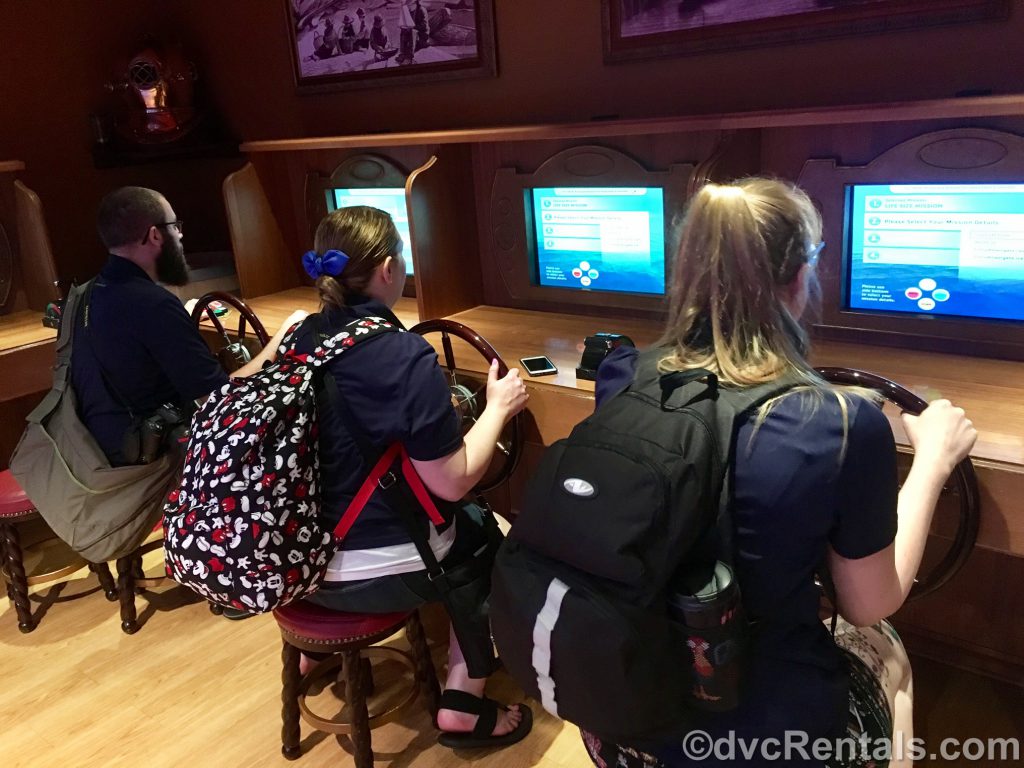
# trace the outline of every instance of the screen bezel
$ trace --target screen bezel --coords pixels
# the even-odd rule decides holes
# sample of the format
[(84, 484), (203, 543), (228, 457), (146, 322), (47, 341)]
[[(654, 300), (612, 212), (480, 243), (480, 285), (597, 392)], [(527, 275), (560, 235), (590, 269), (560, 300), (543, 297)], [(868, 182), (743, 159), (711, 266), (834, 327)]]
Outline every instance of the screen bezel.
[(663, 246), (662, 292), (640, 292), (583, 287), (543, 285), (540, 281), (540, 252), (536, 236), (537, 229), (536, 224), (535, 192), (539, 189), (566, 188), (557, 186), (553, 187), (540, 186), (524, 188), (523, 193), (524, 222), (526, 227), (526, 246), (529, 259), (529, 273), (531, 285), (537, 288), (569, 293), (586, 293), (661, 299), (665, 299), (669, 284), (670, 274), (669, 231), (665, 188), (659, 185), (642, 186), (638, 185), (589, 185), (573, 184), (570, 188), (631, 189), (659, 190), (661, 194), (662, 222), (664, 231)]
[(1019, 183), (1024, 179), (1024, 136), (986, 128), (950, 128), (913, 135), (908, 129), (902, 142), (891, 144), (891, 137), (881, 136), (872, 144), (878, 154), (865, 156), (865, 146), (828, 133), (832, 148), (829, 156), (806, 159), (796, 181), (818, 208), (823, 218), (823, 240), (841, 247), (826, 247), (816, 267), (822, 295), (815, 312), (807, 316), (817, 339), (913, 349), (920, 352), (936, 352), (1024, 361), (1024, 325), (1014, 321), (970, 320), (947, 316), (864, 312), (846, 309), (842, 289), (845, 279), (842, 248), (846, 218), (846, 186), (903, 182), (912, 184)]
[(953, 186), (1020, 186), (1022, 182), (977, 180), (948, 182), (936, 181), (921, 182), (917, 181), (893, 180), (844, 184), (843, 223), (840, 313), (873, 317), (904, 318), (929, 322), (946, 320), (965, 323), (985, 325), (1001, 325), (1013, 327), (1024, 327), (1024, 319), (994, 318), (947, 313), (937, 313), (874, 309), (852, 306), (853, 250), (854, 227), (853, 223), (854, 191), (857, 187), (897, 186), (934, 187)]
[[(664, 171), (649, 171), (623, 152), (606, 146), (584, 145), (562, 150), (542, 161), (535, 171), (520, 171), (518, 167), (509, 167), (507, 158), (496, 159), (489, 207), (484, 210), (481, 244), (485, 303), (530, 310), (604, 317), (619, 316), (660, 320), (667, 312), (668, 303), (664, 294), (645, 294), (569, 289), (536, 285), (535, 245), (528, 245), (534, 236), (532, 212), (528, 215), (527, 189), (557, 187), (658, 187), (662, 188), (664, 212), (683, 211), (694, 174), (693, 164), (672, 164)], [(666, 286), (671, 274), (677, 231), (674, 220), (666, 213)], [(534, 160), (520, 165), (533, 165)]]

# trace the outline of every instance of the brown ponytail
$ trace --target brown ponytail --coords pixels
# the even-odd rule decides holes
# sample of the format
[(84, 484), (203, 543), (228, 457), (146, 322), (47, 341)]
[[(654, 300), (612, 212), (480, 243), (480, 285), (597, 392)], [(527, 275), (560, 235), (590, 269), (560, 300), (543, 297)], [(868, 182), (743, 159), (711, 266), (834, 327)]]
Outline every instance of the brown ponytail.
[(314, 246), (317, 253), (324, 254), (329, 250), (338, 250), (348, 255), (349, 261), (339, 276), (321, 275), (316, 281), (321, 306), (339, 308), (347, 305), (351, 297), (364, 293), (372, 278), (375, 269), (389, 257), (395, 257), (401, 246), (401, 238), (389, 214), (376, 208), (365, 206), (355, 206), (338, 209), (327, 216), (320, 222), (316, 232)]

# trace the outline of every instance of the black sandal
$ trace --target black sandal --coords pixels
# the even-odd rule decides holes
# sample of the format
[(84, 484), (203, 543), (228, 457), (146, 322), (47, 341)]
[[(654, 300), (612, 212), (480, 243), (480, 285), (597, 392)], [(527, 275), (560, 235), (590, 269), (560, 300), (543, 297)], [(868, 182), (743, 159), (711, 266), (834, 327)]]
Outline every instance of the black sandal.
[(478, 697), (459, 690), (446, 690), (441, 695), (440, 708), (479, 716), (473, 731), (465, 733), (443, 732), (437, 740), (440, 745), (455, 749), (462, 749), (509, 746), (522, 740), (531, 730), (533, 721), (532, 712), (525, 704), (518, 704), (522, 718), (517, 727), (505, 735), (493, 736), (492, 732), (496, 724), (499, 709), (507, 712), (508, 708), (486, 697)]

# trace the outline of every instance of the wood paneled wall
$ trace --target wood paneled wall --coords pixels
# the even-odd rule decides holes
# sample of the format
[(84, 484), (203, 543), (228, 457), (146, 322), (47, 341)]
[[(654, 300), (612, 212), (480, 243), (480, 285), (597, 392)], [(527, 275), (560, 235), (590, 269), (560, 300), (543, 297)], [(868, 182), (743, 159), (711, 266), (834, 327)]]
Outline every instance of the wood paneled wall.
[(1024, 31), (1024, 7), (1015, 2), (1011, 20), (832, 39), (803, 44), (605, 65), (602, 60), (600, 6), (593, 0), (520, 0), (496, 3), (499, 77), (299, 97), (294, 87), (284, 3), (280, 0), (172, 0), (162, 3), (103, 0), (103, 11), (77, 0), (0, 3), (0, 148), (27, 163), (26, 183), (40, 194), (48, 213), (60, 277), (88, 277), (102, 263), (103, 251), (94, 234), (95, 206), (104, 192), (123, 184), (138, 184), (163, 190), (189, 225), (185, 249), (195, 251), (228, 249), (229, 239), (220, 194), (220, 181), (242, 164), (236, 160), (199, 160), (102, 170), (93, 167), (88, 116), (105, 105), (104, 83), (112, 79), (117, 60), (134, 52), (146, 33), (181, 41), (199, 68), (198, 94), (223, 115), (229, 132), (242, 140), (590, 119), (596, 116), (645, 117), (768, 108), (947, 97), (966, 90), (1017, 91), (1024, 80), (1024, 58), (1004, 54), (1017, 48)]

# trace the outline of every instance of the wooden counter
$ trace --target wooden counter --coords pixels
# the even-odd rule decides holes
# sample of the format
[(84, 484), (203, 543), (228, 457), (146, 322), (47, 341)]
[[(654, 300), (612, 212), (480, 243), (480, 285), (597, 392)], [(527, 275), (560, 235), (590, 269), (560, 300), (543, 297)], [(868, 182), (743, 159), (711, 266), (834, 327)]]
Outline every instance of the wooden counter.
[[(894, 380), (927, 400), (946, 397), (965, 409), (980, 433), (973, 457), (1007, 465), (1007, 469), (1024, 472), (1024, 365), (1019, 363), (824, 341), (815, 343), (811, 361), (816, 365), (860, 368)], [(525, 377), (531, 390), (570, 389), (592, 397), (594, 382), (576, 379), (575, 368), (581, 358), (584, 337), (600, 331), (625, 333), (641, 347), (654, 343), (662, 330), (658, 322), (632, 319), (599, 319), (574, 315), (556, 314), (481, 305), (448, 317), (468, 326), (488, 340), (510, 366), (517, 367), (520, 357), (546, 354), (559, 369), (556, 375), (533, 378)], [(295, 308), (317, 311), (316, 291), (312, 288), (297, 288), (247, 301), (271, 334)], [(459, 368), (486, 373), (485, 361), (466, 346), (456, 342), (455, 351)], [(418, 322), (415, 300), (401, 299), (394, 311), (408, 328)], [(907, 444), (898, 418), (892, 419), (898, 443)]]
[(42, 326), (43, 313), (29, 310), (24, 310), (0, 317), (0, 402), (4, 402), (49, 389), (52, 382), (52, 373), (55, 356), (56, 331)]
[[(244, 300), (263, 324), (268, 334), (272, 336), (291, 313), (297, 310), (304, 310), (311, 313), (318, 311), (319, 305), (316, 289), (310, 286), (290, 289), (269, 295)], [(411, 327), (419, 322), (415, 298), (401, 298), (393, 309), (394, 313), (406, 327)], [(229, 309), (229, 313), (219, 318), (229, 332), (237, 328), (238, 318), (234, 310)], [(204, 318), (201, 324), (202, 328), (213, 329), (213, 325), (208, 318)]]

